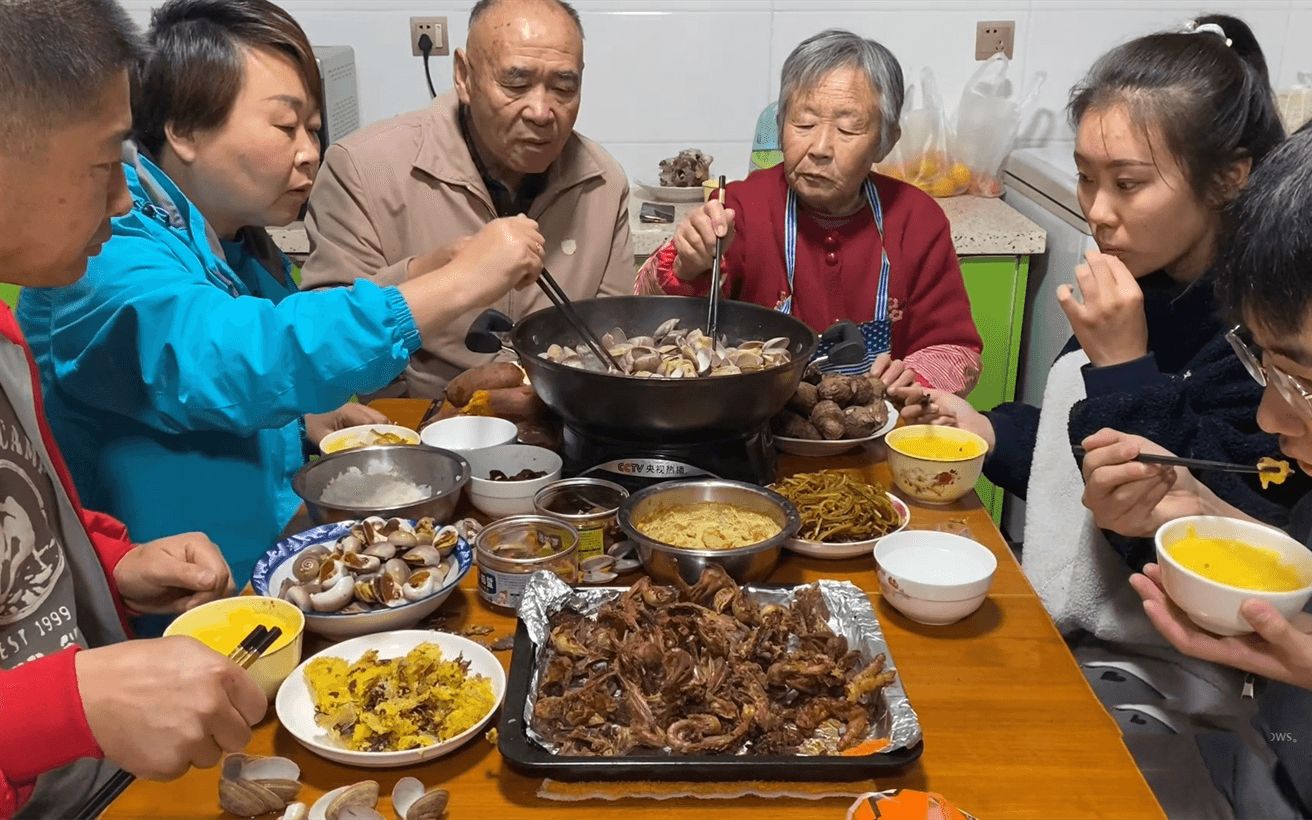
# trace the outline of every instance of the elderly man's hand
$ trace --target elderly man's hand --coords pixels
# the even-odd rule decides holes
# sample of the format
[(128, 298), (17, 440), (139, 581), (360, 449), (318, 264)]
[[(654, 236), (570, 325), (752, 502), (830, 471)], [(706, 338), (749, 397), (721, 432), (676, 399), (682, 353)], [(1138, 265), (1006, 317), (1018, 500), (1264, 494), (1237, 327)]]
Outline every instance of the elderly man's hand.
[(183, 775), (189, 767), (208, 768), (217, 764), (224, 753), (241, 752), (250, 741), (251, 727), (263, 717), (267, 707), (266, 697), (252, 677), (233, 662), (190, 637), (177, 636), (150, 640), (131, 640), (78, 652), (74, 659), (78, 687), (88, 726), (107, 759), (138, 777), (165, 781)]
[(677, 253), (674, 272), (677, 277), (686, 281), (695, 280), (705, 274), (713, 265), (716, 237), (722, 238), (722, 249), (726, 251), (733, 240), (735, 211), (726, 208), (717, 200), (713, 199), (689, 214), (675, 231), (674, 242)]
[(1160, 567), (1150, 563), (1144, 567), (1144, 573), (1131, 576), (1131, 585), (1143, 600), (1145, 612), (1156, 629), (1181, 653), (1210, 662), (1219, 663), (1292, 685), (1312, 689), (1312, 615), (1298, 612), (1291, 621), (1285, 618), (1269, 603), (1256, 599), (1245, 601), (1239, 611), (1254, 629), (1256, 634), (1236, 637), (1217, 637), (1199, 628), (1169, 600), (1161, 583)]
[(1090, 250), (1086, 255), (1086, 263), (1077, 267), (1076, 274), (1083, 302), (1076, 299), (1073, 288), (1065, 283), (1058, 288), (1057, 297), (1082, 348), (1094, 366), (1103, 367), (1125, 363), (1145, 356), (1148, 351), (1147, 321), (1143, 305), (1143, 294), (1138, 282), (1120, 259)]

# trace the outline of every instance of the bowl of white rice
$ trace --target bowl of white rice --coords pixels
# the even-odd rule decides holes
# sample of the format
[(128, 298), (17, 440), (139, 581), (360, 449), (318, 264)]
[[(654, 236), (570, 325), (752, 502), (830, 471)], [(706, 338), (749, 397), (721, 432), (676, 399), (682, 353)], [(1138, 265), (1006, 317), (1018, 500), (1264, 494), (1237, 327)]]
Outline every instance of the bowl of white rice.
[(470, 467), (466, 460), (456, 452), (420, 445), (380, 445), (358, 448), (332, 454), (306, 464), (293, 478), (293, 489), (304, 501), (312, 520), (320, 524), (373, 516), (414, 519), (432, 517), (441, 522), (449, 520), (470, 477)]

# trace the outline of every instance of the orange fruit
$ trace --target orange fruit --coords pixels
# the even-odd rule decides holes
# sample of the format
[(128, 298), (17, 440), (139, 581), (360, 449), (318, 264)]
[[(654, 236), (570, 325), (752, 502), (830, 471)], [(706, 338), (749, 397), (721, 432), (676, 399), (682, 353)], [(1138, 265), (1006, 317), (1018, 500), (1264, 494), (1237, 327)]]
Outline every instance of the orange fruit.
[(972, 179), (972, 173), (970, 168), (962, 163), (958, 162), (953, 164), (949, 174), (950, 179), (960, 188), (964, 188), (970, 184)]

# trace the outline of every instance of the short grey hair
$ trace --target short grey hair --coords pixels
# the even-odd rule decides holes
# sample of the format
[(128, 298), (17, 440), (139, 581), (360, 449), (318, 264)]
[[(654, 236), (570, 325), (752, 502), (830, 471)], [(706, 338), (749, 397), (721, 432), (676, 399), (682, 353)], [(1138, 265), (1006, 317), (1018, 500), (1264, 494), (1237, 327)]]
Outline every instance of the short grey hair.
[[(565, 12), (577, 28), (581, 38), (583, 38), (583, 27), (581, 18), (578, 11), (566, 0), (549, 0), (550, 4)], [(503, 0), (478, 0), (471, 11), (468, 26), (472, 30), (476, 22), (494, 7)]]
[(778, 104), (778, 125), (782, 136), (789, 106), (794, 97), (813, 88), (829, 73), (842, 68), (855, 68), (865, 75), (879, 97), (881, 150), (891, 150), (905, 97), (904, 77), (900, 63), (890, 50), (878, 42), (841, 29), (828, 29), (805, 40), (792, 51), (783, 66)]

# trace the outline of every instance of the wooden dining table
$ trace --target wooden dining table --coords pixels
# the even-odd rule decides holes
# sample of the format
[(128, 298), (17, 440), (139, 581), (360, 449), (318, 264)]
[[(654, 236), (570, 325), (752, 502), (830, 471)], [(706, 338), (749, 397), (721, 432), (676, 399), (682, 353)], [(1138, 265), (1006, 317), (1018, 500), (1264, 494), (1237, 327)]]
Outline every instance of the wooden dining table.
[[(1155, 818), (1164, 816), (1123, 742), (1119, 728), (1098, 701), (996, 526), (974, 496), (948, 506), (911, 505), (910, 529), (959, 531), (987, 546), (999, 560), (987, 601), (974, 614), (951, 626), (924, 626), (907, 619), (881, 599), (872, 556), (832, 562), (785, 553), (769, 581), (797, 585), (826, 578), (849, 580), (870, 594), (903, 685), (922, 725), (924, 750), (918, 761), (897, 772), (877, 775), (879, 790), (905, 788), (937, 792), (981, 820), (1045, 818)], [(450, 792), (449, 818), (495, 820), (597, 817), (662, 818), (843, 818), (852, 798), (744, 797), (726, 800), (685, 797), (664, 800), (626, 798), (615, 801), (558, 802), (538, 796), (543, 778), (516, 773), (500, 756), (495, 745), (479, 737), (448, 756), (411, 768), (366, 770), (332, 763), (307, 751), (279, 724), (271, 708), (254, 732), (248, 754), (288, 756), (300, 765), (304, 787), (298, 799), (308, 804), (327, 790), (366, 779), (378, 779), (386, 796), (399, 778), (409, 775)], [(170, 783), (136, 781), (108, 808), (104, 818), (223, 817), (217, 800), (218, 769), (194, 770)], [(459, 632), (472, 626), (491, 627), (489, 638), (513, 635), (515, 620), (482, 604), (472, 572), (443, 607), (444, 629)], [(818, 459), (780, 456), (779, 475), (829, 468), (854, 470), (867, 480), (889, 484), (890, 476), (880, 445), (847, 455)], [(393, 399), (375, 404), (400, 424), (417, 425), (428, 403)], [(510, 652), (496, 653), (508, 669)], [(321, 645), (307, 641), (306, 656)]]

